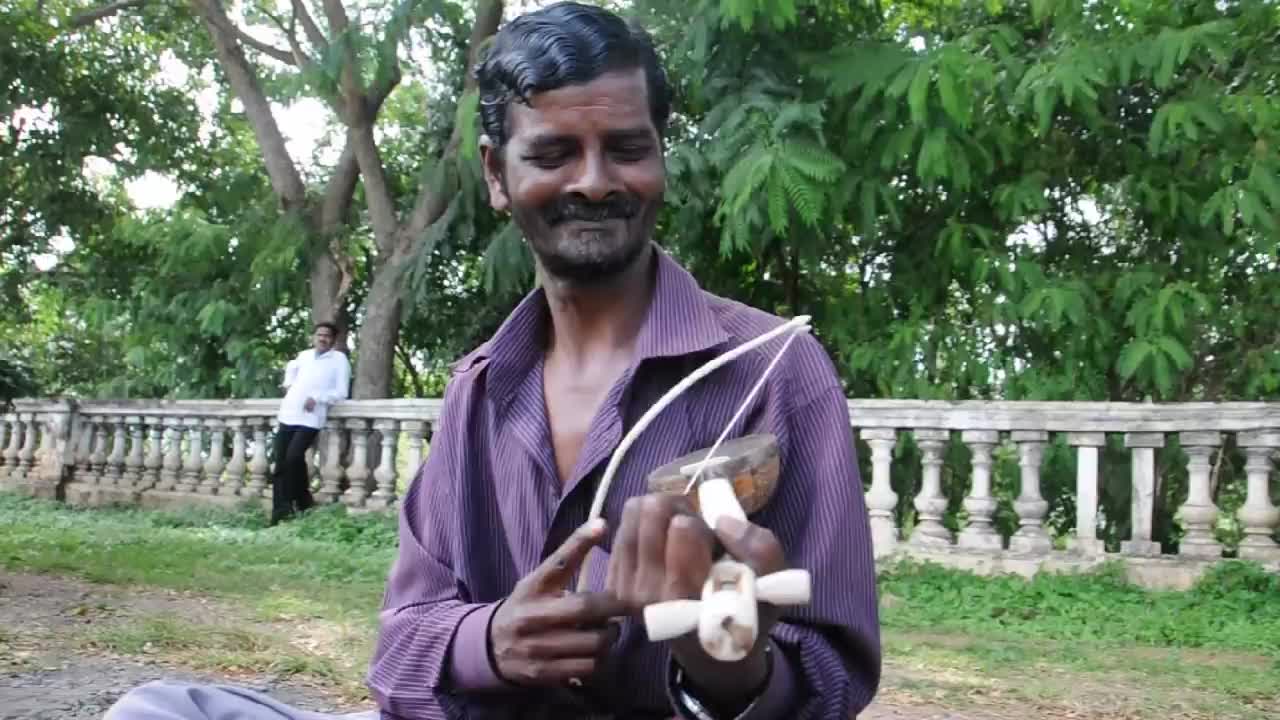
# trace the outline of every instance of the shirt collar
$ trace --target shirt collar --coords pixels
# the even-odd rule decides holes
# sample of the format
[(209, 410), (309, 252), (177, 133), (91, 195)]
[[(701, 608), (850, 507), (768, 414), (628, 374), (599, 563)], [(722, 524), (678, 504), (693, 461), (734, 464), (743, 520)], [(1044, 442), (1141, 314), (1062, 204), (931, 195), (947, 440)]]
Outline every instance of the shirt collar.
[[(656, 266), (653, 294), (637, 339), (635, 362), (662, 357), (677, 357), (708, 350), (728, 341), (729, 336), (695, 278), (655, 242), (653, 246)], [(544, 289), (538, 288), (528, 294), (516, 307), (490, 339), (453, 366), (455, 370), (462, 372), (482, 366), (486, 367), (487, 385), (493, 399), (501, 402), (509, 398), (518, 384), (542, 357), (550, 317)]]

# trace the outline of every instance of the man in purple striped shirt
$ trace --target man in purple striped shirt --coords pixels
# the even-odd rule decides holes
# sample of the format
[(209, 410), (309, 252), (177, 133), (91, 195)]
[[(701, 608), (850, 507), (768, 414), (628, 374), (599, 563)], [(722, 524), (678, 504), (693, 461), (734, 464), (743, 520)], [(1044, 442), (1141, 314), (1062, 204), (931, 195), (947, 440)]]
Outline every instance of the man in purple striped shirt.
[[(679, 456), (711, 445), (778, 348), (768, 344), (718, 370), (668, 407), (629, 450), (604, 506), (604, 529), (584, 527), (598, 477), (624, 433), (663, 393), (707, 359), (779, 325), (780, 318), (704, 292), (684, 269), (653, 243), (665, 182), (662, 148), (669, 107), (667, 80), (647, 35), (602, 9), (563, 3), (517, 18), (500, 31), (478, 71), (483, 129), (482, 154), (492, 204), (519, 224), (537, 262), (541, 286), (519, 305), (492, 338), (456, 365), (427, 461), (403, 501), (400, 554), (390, 576), (369, 684), (385, 716), (399, 720), (438, 718), (704, 717), (844, 719), (866, 707), (878, 686), (880, 663), (874, 568), (867, 520), (844, 392), (826, 352), (808, 335), (798, 338), (733, 433), (768, 432), (778, 437), (783, 469), (773, 502), (744, 525), (725, 522), (711, 530), (678, 499), (645, 495), (647, 473)], [(761, 609), (772, 622), (746, 659), (732, 664), (713, 661), (690, 636), (668, 644), (648, 642), (639, 612), (649, 601), (698, 596), (715, 540), (759, 572), (778, 570), (787, 562), (813, 572), (813, 602), (784, 613)], [(583, 595), (566, 591), (579, 569), (589, 582)]]
[[(844, 720), (863, 710), (877, 691), (881, 664), (874, 567), (869, 529), (844, 392), (826, 351), (810, 335), (799, 336), (730, 434), (771, 433), (778, 441), (782, 469), (772, 502), (744, 523), (725, 520), (709, 529), (683, 498), (645, 494), (650, 471), (713, 443), (778, 350), (776, 339), (717, 370), (667, 407), (630, 448), (611, 486), (600, 525), (585, 523), (598, 479), (623, 435), (658, 398), (704, 361), (780, 325), (780, 318), (706, 292), (653, 239), (665, 185), (663, 142), (670, 105), (665, 75), (647, 35), (600, 8), (562, 3), (517, 18), (503, 28), (477, 70), (484, 133), (481, 150), (492, 206), (513, 216), (536, 258), (540, 282), (489, 340), (455, 365), (427, 458), (402, 501), (399, 554), (391, 570), (368, 682), (382, 720), (613, 718), (619, 720), (731, 718)], [(760, 607), (760, 639), (742, 661), (722, 663), (705, 654), (692, 634), (670, 642), (648, 641), (641, 609), (653, 601), (698, 597), (716, 544), (761, 575), (794, 565), (813, 573), (811, 603), (793, 608)], [(318, 717), (242, 689), (160, 684), (141, 687), (113, 709), (108, 720), (171, 720), (239, 716), (314, 720)], [(579, 572), (587, 579), (584, 593), (570, 591)]]

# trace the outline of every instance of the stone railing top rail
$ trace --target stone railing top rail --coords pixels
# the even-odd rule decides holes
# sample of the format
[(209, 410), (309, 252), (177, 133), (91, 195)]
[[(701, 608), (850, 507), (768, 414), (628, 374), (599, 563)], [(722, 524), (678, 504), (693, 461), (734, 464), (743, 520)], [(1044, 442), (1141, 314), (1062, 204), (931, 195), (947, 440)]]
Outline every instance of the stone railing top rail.
[[(1280, 403), (1250, 402), (1205, 403), (1127, 403), (1059, 401), (945, 401), (850, 399), (848, 405), (852, 424), (859, 429), (921, 429), (987, 431), (1031, 431), (1097, 433), (1239, 432), (1249, 434), (1262, 445), (1280, 444)], [(274, 417), (279, 404), (278, 398), (226, 400), (173, 400), (151, 399), (73, 401), (57, 399), (15, 399), (15, 410), (20, 413), (75, 412), (87, 415), (173, 417)], [(438, 398), (414, 399), (347, 400), (333, 405), (328, 416), (335, 419), (433, 420), (439, 418), (443, 401)]]
[[(72, 410), (82, 415), (107, 416), (135, 416), (169, 418), (199, 417), (230, 418), (274, 418), (281, 402), (278, 398), (265, 399), (195, 400), (172, 400), (150, 399), (73, 401), (60, 400), (20, 399), (14, 401), (15, 410), (19, 413), (68, 412)], [(439, 417), (442, 399), (418, 399), (347, 400), (333, 405), (327, 414), (330, 419), (432, 420)]]
[(1167, 404), (1055, 401), (935, 401), (854, 399), (848, 402), (854, 427), (870, 428), (1014, 431), (1156, 433), (1179, 432), (1253, 432), (1280, 429), (1280, 403), (1241, 402), (1221, 403), (1171, 403)]

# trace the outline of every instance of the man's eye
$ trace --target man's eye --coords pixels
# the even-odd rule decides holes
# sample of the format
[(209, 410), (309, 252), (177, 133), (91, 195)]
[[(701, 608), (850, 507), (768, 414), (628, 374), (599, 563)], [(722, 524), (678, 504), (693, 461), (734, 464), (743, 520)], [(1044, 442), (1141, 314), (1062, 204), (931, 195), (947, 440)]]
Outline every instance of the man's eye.
[(615, 150), (615, 154), (624, 159), (629, 160), (637, 160), (642, 159), (647, 156), (649, 149), (649, 145), (641, 145), (633, 144), (631, 145), (624, 145), (619, 147)]
[(559, 152), (545, 152), (525, 156), (525, 161), (536, 166), (545, 168), (561, 166), (567, 158), (567, 154)]

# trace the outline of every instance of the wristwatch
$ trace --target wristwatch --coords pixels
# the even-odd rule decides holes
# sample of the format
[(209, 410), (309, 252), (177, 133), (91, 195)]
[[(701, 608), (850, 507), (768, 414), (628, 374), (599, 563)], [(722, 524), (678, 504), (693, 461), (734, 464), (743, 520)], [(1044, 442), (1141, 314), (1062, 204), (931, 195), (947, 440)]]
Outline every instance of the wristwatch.
[(765, 644), (766, 672), (763, 682), (753, 695), (751, 702), (739, 713), (732, 717), (722, 713), (718, 713), (696, 697), (685, 681), (683, 669), (673, 660), (669, 663), (668, 680), (668, 689), (676, 710), (680, 715), (691, 720), (732, 720), (746, 716), (753, 708), (768, 687), (772, 677), (774, 657), (772, 643)]

